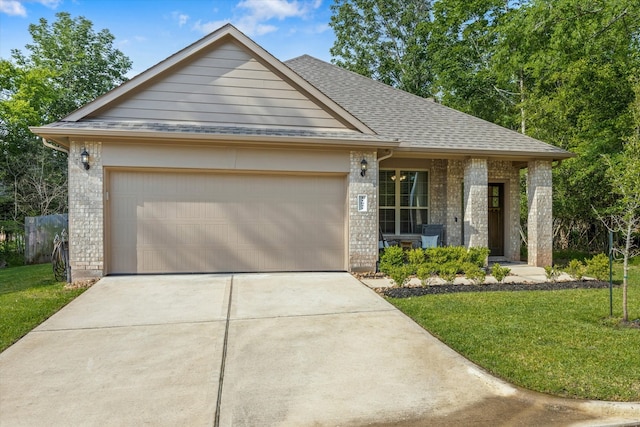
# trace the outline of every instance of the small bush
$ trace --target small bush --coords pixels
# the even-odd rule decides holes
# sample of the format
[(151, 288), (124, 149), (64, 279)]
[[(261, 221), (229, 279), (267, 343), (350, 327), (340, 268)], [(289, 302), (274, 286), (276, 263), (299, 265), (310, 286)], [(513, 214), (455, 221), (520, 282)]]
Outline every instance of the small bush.
[(466, 277), (470, 281), (475, 284), (481, 284), (485, 282), (486, 276), (486, 272), (476, 264), (470, 262), (466, 262), (463, 266), (464, 273)]
[(421, 281), (423, 286), (429, 285), (434, 278), (437, 277), (437, 266), (431, 263), (423, 263), (418, 267), (417, 272), (417, 276)]
[(577, 280), (582, 280), (583, 277), (586, 271), (586, 266), (580, 261), (576, 259), (572, 259), (569, 263), (565, 270), (565, 271), (572, 279)]
[(609, 270), (609, 259), (607, 255), (602, 253), (597, 255), (586, 261), (587, 266), (586, 269), (587, 274), (594, 277), (599, 280), (605, 280), (608, 278)]
[(489, 248), (483, 247), (470, 247), (467, 253), (467, 261), (476, 265), (481, 268), (486, 266), (488, 256), (489, 256), (490, 252)]
[(400, 267), (404, 265), (405, 260), (405, 256), (404, 252), (401, 247), (396, 246), (392, 246), (385, 249), (381, 256), (380, 261), (380, 265), (379, 267), (381, 271), (389, 275), (392, 268), (396, 267)]
[(547, 280), (549, 280), (553, 282), (555, 282), (559, 274), (558, 270), (553, 266), (545, 266), (544, 268)]
[(394, 281), (395, 285), (400, 287), (405, 285), (408, 281), (409, 277), (412, 273), (413, 268), (409, 265), (404, 265), (400, 266), (392, 267), (390, 271), (386, 272), (391, 278)]
[(461, 265), (467, 260), (468, 256), (466, 247), (461, 246), (451, 246), (447, 247), (428, 248), (425, 252), (426, 261), (442, 265), (451, 262), (457, 263)]
[(414, 267), (414, 272), (417, 272), (418, 267), (425, 262), (425, 253), (422, 248), (412, 249), (412, 250), (408, 251), (407, 255), (408, 263)]
[(507, 267), (503, 267), (498, 263), (494, 263), (491, 269), (491, 273), (492, 275), (498, 282), (503, 283), (503, 280), (510, 274), (511, 270), (511, 269)]
[(441, 266), (439, 276), (448, 284), (452, 284), (455, 279), (457, 273), (459, 269), (459, 264), (450, 262)]

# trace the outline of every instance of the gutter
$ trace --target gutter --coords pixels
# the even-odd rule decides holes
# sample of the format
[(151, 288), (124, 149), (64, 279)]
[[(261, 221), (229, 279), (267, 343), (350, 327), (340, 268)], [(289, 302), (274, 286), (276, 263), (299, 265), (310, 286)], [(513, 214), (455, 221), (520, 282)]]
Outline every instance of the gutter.
[(43, 137), (41, 137), (43, 145), (47, 147), (58, 151), (64, 153), (68, 155), (69, 153), (70, 152), (66, 149), (62, 147), (52, 144), (49, 142)]

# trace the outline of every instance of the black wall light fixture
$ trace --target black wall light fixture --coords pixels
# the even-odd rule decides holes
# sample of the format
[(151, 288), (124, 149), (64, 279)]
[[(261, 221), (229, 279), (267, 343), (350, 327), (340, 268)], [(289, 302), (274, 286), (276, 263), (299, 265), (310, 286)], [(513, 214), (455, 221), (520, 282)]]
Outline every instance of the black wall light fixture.
[(85, 170), (89, 170), (90, 169), (89, 160), (89, 154), (86, 149), (87, 148), (83, 148), (83, 150), (81, 153), (81, 161), (84, 166)]
[(361, 162), (360, 163), (361, 169), (360, 174), (363, 178), (366, 174), (366, 173), (368, 165), (367, 161), (363, 158)]

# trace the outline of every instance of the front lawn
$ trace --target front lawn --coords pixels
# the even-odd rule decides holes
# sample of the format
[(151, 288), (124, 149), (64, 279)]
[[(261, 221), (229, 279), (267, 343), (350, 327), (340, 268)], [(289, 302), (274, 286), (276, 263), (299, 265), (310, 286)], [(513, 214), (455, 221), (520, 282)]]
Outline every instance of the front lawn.
[[(621, 289), (614, 290), (614, 319), (609, 318), (609, 289), (582, 289), (554, 291), (459, 293), (427, 296), (388, 300), (452, 348), (494, 374), (514, 384), (533, 390), (568, 397), (621, 401), (640, 401), (640, 329), (618, 325), (621, 315)], [(629, 297), (630, 320), (640, 319), (640, 267), (635, 266), (630, 274)], [(621, 268), (615, 270), (621, 277)]]
[(51, 264), (34, 265), (0, 269), (0, 353), (60, 309), (84, 291), (84, 289), (64, 289), (66, 283), (56, 282), (53, 276)]

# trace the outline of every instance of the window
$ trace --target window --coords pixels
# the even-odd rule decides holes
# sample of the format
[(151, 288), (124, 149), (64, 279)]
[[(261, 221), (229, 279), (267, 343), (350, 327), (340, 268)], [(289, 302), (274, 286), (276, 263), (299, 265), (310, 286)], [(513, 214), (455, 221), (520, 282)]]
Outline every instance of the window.
[(428, 171), (413, 171), (396, 169), (398, 170), (381, 170), (379, 176), (379, 198), (380, 202), (379, 217), (380, 226), (383, 233), (392, 234), (421, 234), (422, 224), (428, 224)]

